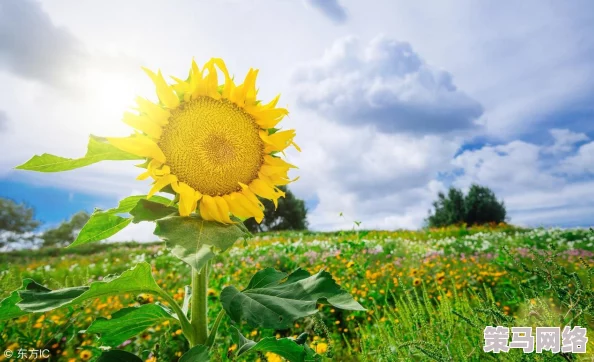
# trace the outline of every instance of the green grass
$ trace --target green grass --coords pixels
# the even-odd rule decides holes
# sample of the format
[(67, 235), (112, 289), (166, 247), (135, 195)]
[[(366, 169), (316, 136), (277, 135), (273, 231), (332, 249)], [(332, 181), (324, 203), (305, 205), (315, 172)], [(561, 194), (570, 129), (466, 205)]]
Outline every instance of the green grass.
[[(594, 233), (588, 230), (524, 230), (506, 226), (497, 228), (458, 228), (413, 232), (354, 231), (330, 233), (296, 232), (261, 234), (246, 247), (238, 246), (214, 260), (210, 295), (212, 321), (219, 310), (218, 294), (225, 285), (247, 286), (250, 277), (259, 269), (271, 266), (286, 272), (302, 267), (313, 273), (324, 267), (369, 311), (365, 312), (347, 312), (320, 305), (318, 315), (295, 322), (290, 330), (259, 332), (245, 325), (240, 328), (245, 335), (254, 340), (268, 336), (296, 336), (305, 331), (309, 333), (308, 343), (330, 360), (343, 361), (478, 361), (494, 359), (515, 361), (548, 360), (592, 360), (594, 349), (594, 324), (592, 318), (594, 296), (591, 281), (594, 264)], [(22, 278), (29, 277), (52, 288), (86, 284), (112, 273), (120, 273), (142, 260), (152, 263), (156, 281), (176, 299), (182, 301), (184, 286), (189, 283), (189, 268), (170, 254), (161, 243), (127, 244), (93, 244), (78, 248), (14, 252), (0, 255), (0, 292), (3, 297), (20, 286)], [(49, 348), (53, 354), (52, 361), (79, 361), (91, 354), (90, 361), (100, 353), (97, 337), (83, 332), (96, 317), (106, 317), (123, 307), (155, 301), (147, 296), (123, 295), (33, 316), (0, 323), (0, 345), (6, 348)], [(562, 326), (578, 324), (589, 328), (588, 356), (552, 354), (523, 354), (517, 350), (497, 355), (482, 352), (484, 326)], [(175, 362), (188, 347), (176, 323), (152, 327), (120, 348), (141, 355), (145, 361), (153, 356), (159, 361)], [(225, 361), (228, 348), (234, 349), (230, 337), (230, 320), (224, 319), (214, 361)], [(272, 362), (278, 359), (268, 354), (267, 359)]]

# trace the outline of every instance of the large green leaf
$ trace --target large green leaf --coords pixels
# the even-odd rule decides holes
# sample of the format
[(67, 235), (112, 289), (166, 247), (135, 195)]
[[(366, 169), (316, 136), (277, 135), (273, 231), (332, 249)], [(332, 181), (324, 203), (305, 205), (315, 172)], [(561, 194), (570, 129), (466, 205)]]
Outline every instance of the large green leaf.
[[(159, 196), (152, 196), (148, 201), (146, 195), (137, 195), (128, 197), (120, 201), (118, 207), (106, 210), (102, 210), (98, 209), (94, 211), (90, 218), (78, 234), (76, 240), (68, 246), (71, 247), (107, 239), (126, 227), (133, 219), (121, 216), (118, 214), (131, 213), (138, 209), (138, 205), (145, 202), (150, 202), (151, 204), (166, 205), (170, 204), (172, 200)], [(148, 211), (143, 217), (148, 220)]]
[(199, 270), (205, 265), (207, 261), (214, 257), (216, 253), (223, 252), (232, 246), (238, 239), (247, 236), (246, 232), (242, 224), (233, 224), (227, 225), (211, 221), (206, 221), (196, 216), (184, 217), (173, 216), (157, 220), (157, 225), (154, 234), (164, 239), (174, 255), (188, 264), (197, 270)]
[(108, 350), (110, 351), (103, 352), (99, 358), (94, 362), (143, 362), (141, 358), (129, 352), (121, 350)]
[(146, 304), (139, 307), (131, 307), (122, 309), (111, 315), (111, 319), (101, 318), (96, 319), (85, 332), (90, 333), (101, 334), (99, 341), (108, 346), (113, 347), (119, 345), (128, 339), (137, 335), (146, 329), (154, 325), (171, 319), (175, 320), (168, 311), (161, 306), (156, 304)]
[(257, 342), (250, 340), (245, 337), (234, 327), (236, 334), (236, 342), (238, 346), (237, 352), (237, 356), (250, 352), (269, 352), (274, 353), (286, 359), (290, 362), (308, 362), (321, 361), (321, 356), (317, 355), (310, 347), (303, 343), (297, 343), (296, 339), (288, 338), (283, 338), (277, 339), (273, 337), (266, 337)]
[(196, 345), (187, 352), (180, 358), (178, 362), (209, 362), (210, 360), (209, 351), (207, 346), (201, 345)]
[(123, 229), (129, 224), (131, 223), (132, 219), (96, 210), (91, 216), (87, 223), (83, 227), (77, 236), (77, 238), (67, 247), (72, 247), (106, 239), (114, 235)]
[(245, 319), (251, 326), (278, 329), (285, 329), (291, 326), (294, 320), (317, 313), (316, 305), (319, 299), (324, 299), (330, 304), (340, 309), (364, 311), (363, 307), (353, 299), (351, 295), (339, 287), (329, 273), (324, 270), (311, 276), (306, 270), (298, 269), (289, 275), (271, 268), (267, 268), (256, 273), (245, 290), (241, 291), (232, 286), (224, 288), (220, 296), (224, 309), (231, 319), (237, 323)]
[(18, 293), (22, 290), (25, 290), (30, 283), (35, 282), (31, 279), (24, 279), (21, 288), (12, 292), (8, 297), (0, 301), (0, 321), (15, 318), (28, 313), (22, 310), (16, 305), (21, 299)]
[(66, 171), (84, 167), (103, 160), (138, 160), (144, 158), (123, 151), (109, 144), (105, 138), (90, 135), (89, 142), (87, 148), (87, 152), (84, 157), (75, 159), (61, 157), (45, 153), (41, 155), (36, 155), (22, 165), (15, 167), (18, 169), (41, 172), (55, 172)]
[(120, 294), (126, 293), (143, 292), (158, 294), (161, 290), (154, 280), (151, 271), (151, 265), (143, 261), (120, 275), (108, 276), (104, 280), (94, 282), (87, 286), (74, 287), (55, 290), (49, 289), (35, 282), (30, 282), (27, 286), (25, 290), (18, 291), (21, 301), (17, 303), (18, 307), (27, 312), (43, 312), (51, 310), (67, 305), (72, 305), (80, 303), (88, 299)]
[(133, 217), (132, 223), (138, 223), (144, 221), (154, 221), (177, 213), (178, 209), (174, 207), (166, 205), (166, 204), (145, 199), (141, 199), (130, 212)]

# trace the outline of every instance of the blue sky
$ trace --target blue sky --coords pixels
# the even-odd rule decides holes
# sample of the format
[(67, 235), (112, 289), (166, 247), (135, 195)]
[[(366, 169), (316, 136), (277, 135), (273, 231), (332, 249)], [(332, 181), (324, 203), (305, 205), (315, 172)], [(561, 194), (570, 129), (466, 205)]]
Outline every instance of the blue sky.
[[(292, 174), (302, 178), (290, 188), (308, 203), (310, 226), (317, 231), (352, 227), (352, 220), (362, 221), (365, 228), (416, 228), (422, 225), (436, 193), (452, 185), (464, 189), (474, 182), (489, 186), (505, 200), (512, 223), (529, 226), (594, 226), (594, 54), (594, 4), (589, 1), (532, 1), (515, 2), (452, 0), (442, 2), (393, 0), (224, 0), (213, 2), (178, 1), (174, 7), (168, 2), (132, 0), (120, 3), (116, 12), (106, 1), (71, 2), (67, 0), (5, 0), (0, 7), (0, 136), (0, 195), (33, 205), (46, 226), (60, 222), (78, 210), (114, 206), (121, 197), (145, 193), (149, 184), (134, 180), (139, 171), (127, 162), (102, 163), (68, 173), (43, 175), (16, 171), (12, 168), (36, 154), (47, 152), (73, 158), (84, 154), (88, 134), (124, 136), (131, 131), (120, 120), (136, 95), (151, 97), (155, 91), (139, 67), (161, 68), (164, 74), (185, 76), (192, 57), (203, 63), (211, 57), (223, 57), (232, 73), (241, 78), (251, 66), (260, 68), (260, 96), (266, 100), (281, 92), (281, 104), (288, 107), (291, 115), (282, 125), (296, 129), (301, 153), (290, 151), (286, 157), (300, 168)], [(152, 225), (139, 224), (118, 234), (119, 239), (151, 240)]]

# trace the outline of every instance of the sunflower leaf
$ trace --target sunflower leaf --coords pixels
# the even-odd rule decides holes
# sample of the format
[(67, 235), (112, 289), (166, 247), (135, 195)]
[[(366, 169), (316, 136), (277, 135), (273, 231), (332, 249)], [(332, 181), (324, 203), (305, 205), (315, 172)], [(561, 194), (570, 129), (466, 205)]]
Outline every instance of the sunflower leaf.
[(21, 299), (18, 293), (22, 290), (25, 290), (30, 283), (35, 282), (31, 279), (24, 279), (21, 288), (12, 292), (11, 294), (0, 302), (0, 321), (15, 318), (28, 313), (19, 308), (17, 304)]
[(165, 205), (165, 204), (144, 199), (141, 199), (129, 213), (133, 216), (132, 223), (138, 223), (144, 221), (154, 221), (171, 215), (177, 213), (177, 208)]
[(242, 320), (246, 320), (251, 326), (275, 329), (288, 329), (294, 320), (317, 313), (316, 305), (319, 299), (324, 299), (330, 304), (337, 308), (348, 310), (364, 311), (365, 309), (337, 284), (328, 272), (322, 271), (313, 275), (301, 268), (288, 275), (272, 268), (266, 268), (256, 273), (245, 290), (241, 291), (232, 286), (225, 287), (219, 297), (225, 311), (234, 322), (238, 323)]
[(141, 358), (129, 352), (121, 350), (110, 350), (102, 353), (101, 356), (94, 362), (144, 362)]
[(156, 221), (157, 225), (154, 234), (166, 241), (167, 247), (171, 250), (174, 255), (194, 268), (194, 269), (199, 270), (212, 258), (218, 253), (223, 252), (230, 248), (237, 240), (246, 236), (245, 230), (241, 224), (233, 224), (227, 225), (212, 221), (207, 221), (195, 216), (185, 217), (173, 216), (165, 218)]
[(74, 159), (70, 158), (66, 158), (45, 153), (41, 155), (36, 155), (23, 164), (16, 167), (17, 169), (41, 172), (58, 172), (72, 170), (90, 165), (100, 161), (109, 160), (135, 160), (143, 159), (145, 158), (128, 153), (117, 148), (112, 145), (104, 138), (91, 135), (88, 143), (86, 156)]
[(183, 355), (179, 360), (179, 362), (209, 362), (210, 360), (209, 351), (207, 346), (203, 345), (196, 345)]
[(126, 227), (130, 222), (153, 221), (148, 214), (139, 215), (137, 219), (120, 216), (117, 214), (129, 213), (134, 216), (133, 211), (140, 214), (140, 211), (136, 209), (138, 204), (146, 202), (153, 204), (164, 205), (169, 205), (172, 200), (159, 196), (152, 196), (148, 201), (146, 195), (137, 195), (128, 197), (120, 201), (118, 207), (107, 210), (96, 209), (87, 222), (80, 231), (75, 240), (67, 247), (72, 247), (93, 242), (104, 240), (114, 235)]
[(55, 290), (49, 289), (33, 281), (27, 284), (26, 289), (18, 291), (21, 301), (16, 304), (21, 310), (28, 312), (43, 312), (55, 309), (64, 306), (77, 304), (89, 299), (112, 295), (127, 293), (146, 293), (159, 294), (161, 290), (152, 277), (150, 264), (143, 262), (119, 275), (115, 275), (109, 276), (100, 281), (93, 282), (88, 286), (73, 287)]
[(270, 352), (278, 355), (290, 362), (321, 361), (321, 356), (316, 354), (310, 347), (305, 344), (298, 344), (296, 340), (291, 338), (281, 338), (277, 339), (273, 337), (266, 337), (257, 342), (249, 339), (242, 335), (237, 328), (233, 327), (237, 333), (233, 341), (238, 345), (237, 352), (237, 357), (250, 352)]
[(156, 304), (146, 304), (139, 307), (132, 307), (124, 308), (111, 315), (111, 319), (102, 318), (98, 318), (87, 328), (86, 333), (93, 333), (101, 335), (99, 341), (108, 346), (113, 347), (119, 345), (128, 339), (137, 335), (146, 329), (156, 324), (161, 323), (167, 320), (175, 320), (170, 313), (161, 306)]

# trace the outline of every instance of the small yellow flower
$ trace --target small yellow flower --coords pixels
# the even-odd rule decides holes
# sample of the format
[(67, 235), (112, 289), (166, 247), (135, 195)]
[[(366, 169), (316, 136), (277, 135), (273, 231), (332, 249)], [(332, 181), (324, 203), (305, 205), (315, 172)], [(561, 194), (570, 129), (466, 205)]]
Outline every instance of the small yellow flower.
[(353, 267), (355, 263), (353, 261), (349, 261), (347, 264), (347, 268), (349, 268)]
[(328, 344), (323, 342), (319, 342), (315, 347), (315, 352), (319, 354), (322, 354), (327, 352), (328, 348)]
[(269, 362), (282, 362), (282, 358), (278, 355), (270, 352), (267, 352), (265, 355), (268, 361)]
[(87, 350), (83, 350), (79, 355), (80, 357), (83, 361), (87, 361), (92, 357), (92, 353), (91, 352)]
[(413, 285), (415, 286), (419, 286), (421, 283), (422, 282), (420, 278), (415, 278), (413, 281)]

